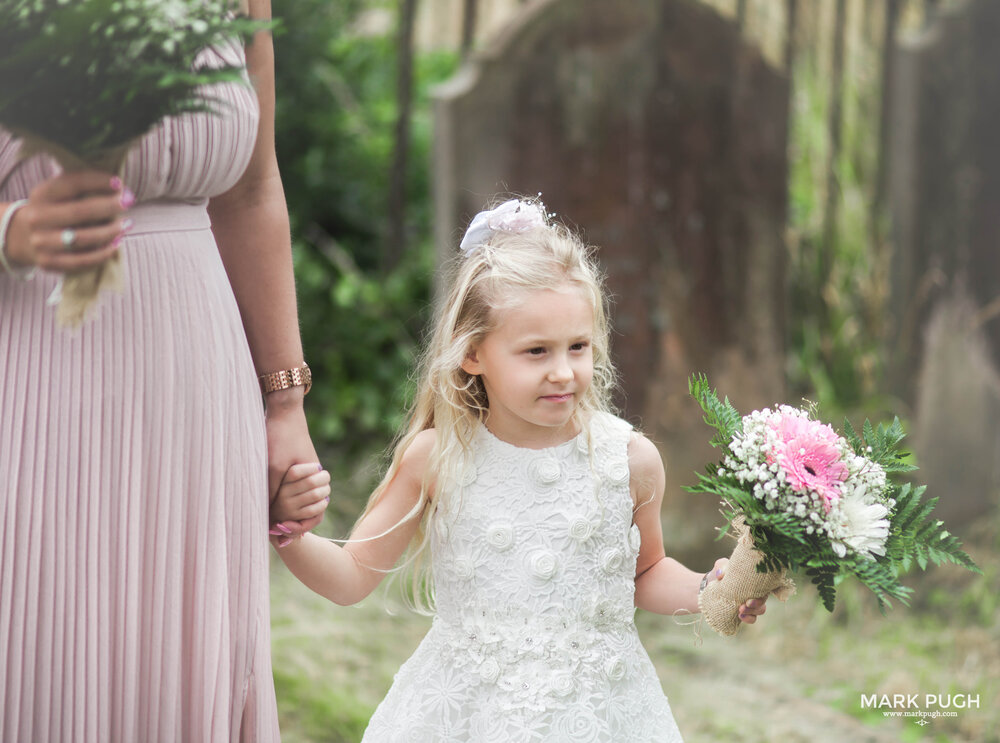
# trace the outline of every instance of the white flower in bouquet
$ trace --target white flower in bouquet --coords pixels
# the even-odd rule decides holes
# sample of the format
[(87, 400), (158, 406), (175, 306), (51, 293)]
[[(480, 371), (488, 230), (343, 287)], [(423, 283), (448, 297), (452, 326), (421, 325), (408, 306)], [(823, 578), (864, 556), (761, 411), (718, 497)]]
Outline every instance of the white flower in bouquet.
[(875, 555), (885, 556), (885, 544), (889, 535), (888, 507), (880, 503), (866, 503), (863, 497), (851, 497), (842, 498), (832, 513), (831, 538), (831, 547), (839, 557), (845, 557), (849, 550), (859, 555), (873, 559)]

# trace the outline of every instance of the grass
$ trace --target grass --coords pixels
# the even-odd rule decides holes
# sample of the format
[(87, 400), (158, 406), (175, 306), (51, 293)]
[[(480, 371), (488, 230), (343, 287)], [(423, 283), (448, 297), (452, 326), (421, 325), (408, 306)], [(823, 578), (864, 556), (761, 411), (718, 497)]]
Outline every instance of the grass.
[[(1000, 743), (1000, 617), (995, 610), (1000, 588), (1000, 542), (986, 530), (967, 547), (984, 572), (982, 578), (949, 565), (906, 580), (918, 591), (913, 607), (896, 606), (883, 618), (873, 597), (861, 587), (847, 582), (839, 588), (837, 609), (831, 614), (824, 611), (812, 586), (800, 579), (800, 591), (785, 604), (771, 600), (764, 620), (727, 640), (702, 627), (700, 642), (691, 621), (640, 613), (636, 621), (687, 743), (707, 743), (734, 737), (746, 743), (866, 743), (941, 743)], [(393, 616), (385, 611), (385, 597), (377, 594), (356, 607), (340, 608), (307, 591), (275, 559), (272, 568), (272, 646), (283, 738), (286, 743), (353, 743), (359, 740), (369, 716), (387, 690), (398, 667), (410, 655), (429, 626), (429, 619), (401, 610)], [(881, 711), (862, 708), (861, 694), (914, 694), (979, 694), (979, 709), (958, 710), (957, 718), (938, 718), (921, 728), (914, 718), (887, 719)]]

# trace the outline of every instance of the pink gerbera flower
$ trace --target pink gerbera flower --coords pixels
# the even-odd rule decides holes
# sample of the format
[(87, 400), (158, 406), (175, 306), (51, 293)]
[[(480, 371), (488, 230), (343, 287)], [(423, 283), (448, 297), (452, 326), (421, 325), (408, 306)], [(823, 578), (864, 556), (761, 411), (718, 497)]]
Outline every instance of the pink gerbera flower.
[(782, 412), (779, 418), (770, 424), (779, 437), (769, 461), (776, 461), (785, 473), (787, 481), (795, 492), (815, 492), (821, 496), (827, 513), (840, 496), (840, 484), (848, 477), (848, 469), (841, 459), (841, 454), (838, 444), (839, 438), (830, 426), (810, 419)]

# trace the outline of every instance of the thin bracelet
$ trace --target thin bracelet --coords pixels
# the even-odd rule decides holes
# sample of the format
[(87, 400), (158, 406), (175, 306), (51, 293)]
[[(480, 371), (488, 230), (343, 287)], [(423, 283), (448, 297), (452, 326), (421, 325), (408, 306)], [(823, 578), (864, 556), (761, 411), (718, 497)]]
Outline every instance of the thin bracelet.
[(7, 233), (14, 214), (28, 203), (28, 199), (21, 199), (11, 203), (0, 219), (0, 266), (6, 273), (19, 280), (29, 280), (34, 277), (37, 267), (33, 267), (29, 269), (16, 269), (9, 264), (6, 248)]
[(709, 581), (709, 578), (712, 572), (711, 570), (704, 575), (701, 581), (699, 588), (699, 594), (705, 589)]

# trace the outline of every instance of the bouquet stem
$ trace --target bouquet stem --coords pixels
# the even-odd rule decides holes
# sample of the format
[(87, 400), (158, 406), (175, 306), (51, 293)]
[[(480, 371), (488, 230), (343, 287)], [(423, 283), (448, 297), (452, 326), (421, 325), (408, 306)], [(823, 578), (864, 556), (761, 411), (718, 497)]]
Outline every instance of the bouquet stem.
[(779, 600), (784, 601), (795, 592), (795, 584), (784, 571), (760, 573), (756, 570), (764, 555), (756, 550), (748, 528), (741, 518), (732, 523), (738, 534), (737, 544), (731, 556), (723, 579), (708, 584), (699, 596), (699, 606), (709, 626), (718, 633), (725, 636), (735, 635), (740, 630), (739, 607), (750, 599), (766, 597), (773, 593)]
[[(123, 268), (119, 252), (97, 267), (63, 275), (51, 301), (57, 303), (56, 320), (61, 327), (77, 328), (81, 326), (89, 310), (96, 302), (101, 292), (107, 290), (120, 293), (123, 287)], [(93, 169), (120, 175), (131, 144), (126, 144), (99, 152), (90, 157), (83, 158), (49, 141), (25, 132), (16, 132), (22, 141), (20, 156), (25, 159), (37, 154), (46, 154), (54, 158), (65, 172), (76, 172)]]

